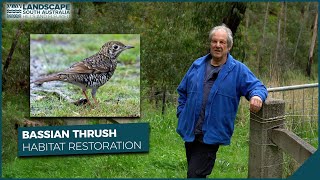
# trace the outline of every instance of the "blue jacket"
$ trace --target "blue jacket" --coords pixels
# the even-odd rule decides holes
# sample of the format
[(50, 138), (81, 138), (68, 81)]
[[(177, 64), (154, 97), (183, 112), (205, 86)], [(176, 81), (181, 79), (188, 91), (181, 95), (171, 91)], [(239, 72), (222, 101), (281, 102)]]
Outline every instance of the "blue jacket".
[[(234, 124), (239, 103), (241, 96), (245, 96), (248, 101), (253, 96), (259, 96), (264, 102), (267, 97), (267, 89), (244, 64), (236, 60), (229, 54), (226, 63), (221, 70), (212, 88), (208, 97), (204, 122), (202, 129), (204, 134), (203, 141), (207, 144), (219, 144), (226, 145), (230, 144), (230, 140), (234, 130)], [(209, 54), (196, 60), (191, 66), (181, 82), (177, 90), (179, 94), (177, 112), (178, 122), (177, 133), (187, 142), (191, 142), (195, 139), (194, 131), (200, 112), (201, 108), (203, 88), (203, 83), (205, 72), (205, 61), (210, 59), (211, 55)]]

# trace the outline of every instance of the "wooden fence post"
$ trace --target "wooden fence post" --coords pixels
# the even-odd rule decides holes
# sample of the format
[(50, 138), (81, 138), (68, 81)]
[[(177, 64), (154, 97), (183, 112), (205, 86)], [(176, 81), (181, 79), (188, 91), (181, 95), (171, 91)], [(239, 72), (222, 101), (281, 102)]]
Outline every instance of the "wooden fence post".
[(271, 99), (267, 99), (263, 105), (262, 109), (257, 113), (250, 113), (250, 128), (249, 159), (248, 178), (282, 178), (283, 166), (282, 168), (283, 160), (283, 152), (277, 146), (273, 144), (270, 138), (270, 134), (272, 129), (277, 128), (282, 128), (284, 123), (285, 107), (285, 102), (282, 100)]

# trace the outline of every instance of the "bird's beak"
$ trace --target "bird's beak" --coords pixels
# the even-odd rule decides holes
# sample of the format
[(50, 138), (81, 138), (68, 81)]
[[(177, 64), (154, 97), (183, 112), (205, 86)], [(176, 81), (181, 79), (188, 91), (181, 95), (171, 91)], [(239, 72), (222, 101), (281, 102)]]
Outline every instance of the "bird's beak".
[(127, 45), (129, 46), (125, 46), (125, 49), (130, 49), (135, 47), (133, 46)]

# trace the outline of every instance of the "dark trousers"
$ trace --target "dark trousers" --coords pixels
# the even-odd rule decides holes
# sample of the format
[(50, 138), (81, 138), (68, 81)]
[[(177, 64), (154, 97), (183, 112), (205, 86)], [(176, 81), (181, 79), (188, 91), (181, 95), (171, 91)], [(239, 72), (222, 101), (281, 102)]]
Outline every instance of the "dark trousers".
[(195, 142), (185, 142), (186, 154), (188, 166), (187, 178), (206, 178), (207, 175), (211, 174), (213, 168), (215, 163), (216, 155), (217, 152), (219, 148), (219, 145), (213, 145), (205, 144), (201, 142), (197, 141), (193, 141)]

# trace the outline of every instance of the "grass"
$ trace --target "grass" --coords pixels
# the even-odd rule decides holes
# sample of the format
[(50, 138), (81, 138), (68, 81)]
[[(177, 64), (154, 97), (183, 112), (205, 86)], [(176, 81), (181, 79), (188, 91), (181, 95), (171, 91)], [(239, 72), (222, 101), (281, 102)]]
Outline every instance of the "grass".
[(28, 112), (26, 108), (27, 106), (28, 108), (28, 95), (16, 94), (2, 92), (3, 101), (2, 108), (2, 138), (3, 142), (2, 149), (2, 154), (3, 162), (12, 162), (16, 158), (16, 154), (11, 152), (17, 152), (17, 144), (18, 134), (16, 129), (15, 128), (15, 124), (20, 122), (26, 117), (28, 117)]
[[(49, 82), (40, 87), (31, 86), (31, 92), (36, 98), (30, 98), (30, 116), (33, 117), (140, 117), (140, 68), (137, 64), (140, 57), (140, 46), (139, 35), (99, 35), (95, 34), (85, 35), (71, 34), (73, 35), (31, 34), (30, 56), (31, 74), (31, 79), (38, 79), (40, 76), (61, 71), (67, 68), (74, 63), (94, 54), (99, 50), (104, 43), (111, 40), (115, 40), (135, 46), (135, 48), (125, 51), (118, 57), (119, 63), (117, 68), (113, 76), (105, 85), (99, 88), (96, 95), (99, 102), (99, 106), (89, 107), (80, 107), (72, 105), (70, 101), (74, 102), (84, 97), (79, 87), (65, 83)], [(87, 91), (90, 101), (93, 102), (90, 91)], [(62, 94), (69, 98), (63, 98), (58, 94)], [(46, 90), (55, 91), (50, 93)]]
[[(186, 178), (186, 173), (187, 169), (185, 155), (184, 144), (182, 140), (175, 131), (177, 122), (176, 115), (175, 106), (168, 106), (165, 116), (161, 116), (161, 110), (157, 110), (151, 105), (147, 103), (143, 103), (143, 109), (148, 109), (148, 111), (144, 111), (142, 115), (141, 122), (148, 122), (150, 125), (150, 149), (149, 153), (128, 154), (115, 154), (72, 156), (46, 157), (22, 158), (16, 158), (17, 154), (11, 152), (17, 152), (15, 147), (14, 150), (9, 146), (17, 146), (15, 141), (5, 141), (3, 168), (3, 177), (10, 178), (104, 178)], [(243, 178), (247, 178), (248, 146), (248, 129), (246, 124), (237, 124), (233, 140), (230, 146), (221, 147), (218, 153), (215, 168), (210, 178), (218, 178), (222, 177), (227, 178), (236, 177)], [(5, 109), (10, 110), (13, 108), (12, 103), (6, 103)], [(4, 113), (4, 119), (7, 120), (9, 113)], [(23, 104), (16, 106), (16, 108), (25, 108)], [(7, 127), (3, 133), (8, 133), (9, 127)], [(21, 114), (18, 116), (25, 116), (25, 114)]]
[[(65, 63), (70, 63), (77, 62), (82, 59), (92, 55), (98, 52), (103, 44), (109, 41), (115, 40), (123, 43), (127, 45), (132, 45), (136, 48), (130, 49), (131, 53), (121, 54), (119, 58), (122, 61), (129, 63), (133, 63), (136, 59), (138, 54), (140, 54), (140, 40), (139, 35), (135, 34), (31, 34), (30, 39), (33, 43), (30, 49), (31, 56), (44, 57), (41, 61), (46, 61), (49, 63), (58, 64), (62, 62), (58, 58), (63, 58)], [(55, 55), (63, 55), (60, 57)]]
[[(175, 131), (177, 123), (175, 105), (166, 105), (166, 115), (161, 115), (161, 109), (143, 100), (140, 122), (146, 122), (150, 124), (150, 150), (148, 153), (122, 154), (84, 155), (72, 156), (62, 156), (17, 158), (17, 133), (14, 127), (16, 122), (24, 118), (28, 117), (29, 113), (28, 105), (29, 95), (21, 93), (15, 94), (3, 92), (3, 147), (3, 177), (8, 178), (186, 178), (186, 174), (187, 168), (185, 156), (184, 143)], [(237, 116), (234, 134), (230, 146), (221, 146), (218, 152), (215, 166), (210, 178), (247, 178), (248, 174), (249, 142), (249, 119), (248, 105), (247, 101), (243, 99)], [(284, 170), (286, 175), (292, 175), (294, 168), (294, 164), (291, 159), (286, 157), (285, 159)], [(88, 123), (97, 123), (93, 120)]]
[[(102, 117), (136, 117), (140, 116), (140, 82), (138, 77), (132, 81), (132, 78), (128, 78), (128, 79), (121, 75), (123, 73), (117, 72), (112, 79), (103, 86), (99, 88), (97, 94), (97, 98), (99, 102), (99, 105), (94, 107), (86, 106), (76, 106), (58, 96), (54, 93), (42, 92), (38, 92), (38, 95), (45, 97), (37, 100), (31, 100), (30, 103), (31, 110), (30, 115), (32, 117)], [(76, 86), (63, 83), (62, 87), (54, 88), (59, 90), (64, 94), (69, 96), (71, 100), (75, 101), (81, 98), (84, 98), (80, 88)], [(93, 101), (90, 94), (91, 93), (87, 93), (92, 103)]]

